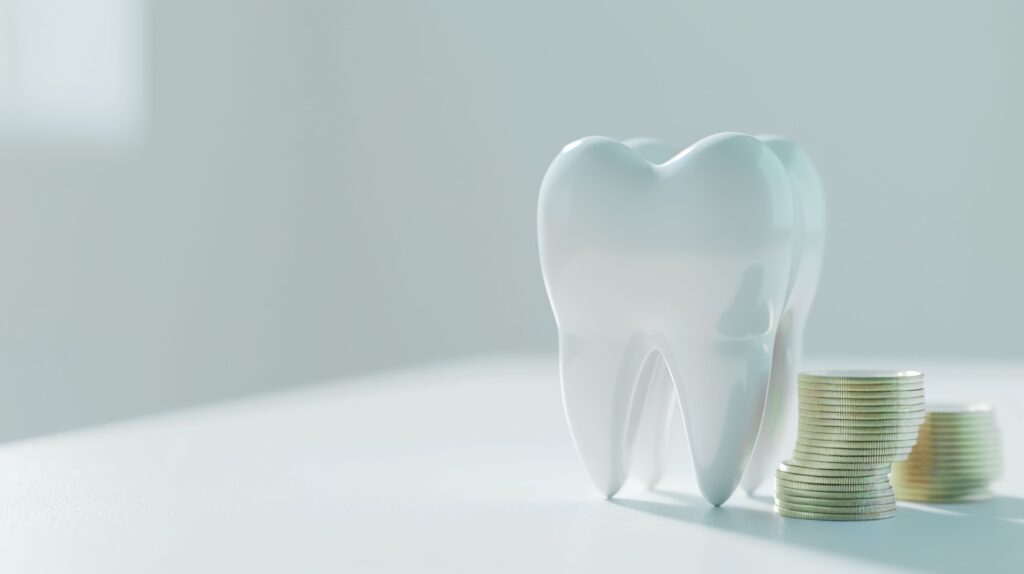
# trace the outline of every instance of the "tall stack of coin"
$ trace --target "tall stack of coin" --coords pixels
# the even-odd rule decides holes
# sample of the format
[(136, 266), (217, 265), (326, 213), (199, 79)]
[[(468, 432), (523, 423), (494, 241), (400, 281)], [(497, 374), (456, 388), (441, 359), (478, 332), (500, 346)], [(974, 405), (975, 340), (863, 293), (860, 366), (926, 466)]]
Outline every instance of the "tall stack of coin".
[(869, 520), (893, 517), (895, 513), (895, 496), (888, 477), (893, 462), (906, 459), (917, 440), (919, 426), (925, 419), (923, 374), (915, 371), (818, 371), (801, 373), (798, 378), (799, 394), (798, 438), (793, 456), (776, 471), (775, 494), (776, 510), (785, 517), (825, 520)]
[(901, 500), (936, 502), (954, 502), (984, 500), (992, 496), (990, 484), (1002, 475), (1001, 441), (993, 408), (987, 403), (955, 405), (929, 405), (925, 422), (921, 427), (919, 440), (907, 461), (893, 465), (892, 480), (896, 495)]

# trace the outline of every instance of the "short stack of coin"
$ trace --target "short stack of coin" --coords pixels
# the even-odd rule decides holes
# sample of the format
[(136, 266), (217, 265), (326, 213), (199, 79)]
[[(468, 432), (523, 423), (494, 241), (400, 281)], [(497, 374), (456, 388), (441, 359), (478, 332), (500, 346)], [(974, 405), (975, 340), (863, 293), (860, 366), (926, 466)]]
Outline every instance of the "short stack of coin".
[(937, 502), (958, 502), (983, 500), (991, 497), (990, 483), (1002, 475), (1001, 441), (993, 408), (987, 403), (955, 405), (929, 405), (925, 422), (921, 427), (919, 440), (907, 460), (893, 466), (892, 481), (897, 498), (910, 501)]
[(888, 477), (893, 462), (906, 459), (917, 441), (919, 426), (925, 419), (923, 374), (915, 371), (817, 371), (801, 373), (798, 378), (799, 423), (797, 444), (792, 458), (783, 463), (776, 472), (775, 491), (775, 508), (784, 517), (824, 520), (869, 520), (893, 517), (896, 509), (894, 492)]

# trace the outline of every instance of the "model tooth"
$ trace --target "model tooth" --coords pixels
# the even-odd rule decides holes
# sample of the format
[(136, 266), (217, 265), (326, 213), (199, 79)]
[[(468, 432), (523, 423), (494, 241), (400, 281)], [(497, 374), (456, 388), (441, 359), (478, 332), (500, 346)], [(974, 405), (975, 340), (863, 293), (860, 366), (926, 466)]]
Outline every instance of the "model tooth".
[(563, 398), (575, 443), (589, 475), (602, 494), (614, 496), (626, 479), (638, 426), (650, 391), (666, 397), (664, 368), (677, 395), (701, 492), (712, 504), (722, 504), (736, 488), (754, 448), (766, 398), (773, 345), (789, 285), (796, 230), (792, 194), (783, 164), (763, 142), (743, 134), (720, 134), (702, 140), (657, 166), (626, 145), (604, 138), (586, 138), (567, 146), (551, 165), (542, 185), (538, 221), (542, 271), (559, 330)]

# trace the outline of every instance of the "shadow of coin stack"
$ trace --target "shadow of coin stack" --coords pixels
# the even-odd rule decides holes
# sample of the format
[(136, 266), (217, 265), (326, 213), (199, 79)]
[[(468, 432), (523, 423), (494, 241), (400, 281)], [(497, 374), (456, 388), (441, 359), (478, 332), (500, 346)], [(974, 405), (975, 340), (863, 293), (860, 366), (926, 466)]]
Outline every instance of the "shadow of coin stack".
[(871, 520), (893, 517), (896, 511), (895, 496), (889, 477), (892, 463), (907, 459), (917, 440), (919, 426), (925, 419), (923, 374), (915, 371), (816, 371), (801, 373), (798, 378), (799, 423), (797, 443), (791, 459), (782, 463), (776, 472), (775, 491), (775, 509), (784, 517), (824, 520)]
[(993, 497), (990, 484), (1002, 475), (1002, 446), (993, 408), (987, 403), (956, 405), (929, 405), (925, 422), (920, 428), (920, 437), (908, 459), (893, 466), (892, 481), (898, 499), (911, 501), (934, 502), (963, 502), (983, 500)]

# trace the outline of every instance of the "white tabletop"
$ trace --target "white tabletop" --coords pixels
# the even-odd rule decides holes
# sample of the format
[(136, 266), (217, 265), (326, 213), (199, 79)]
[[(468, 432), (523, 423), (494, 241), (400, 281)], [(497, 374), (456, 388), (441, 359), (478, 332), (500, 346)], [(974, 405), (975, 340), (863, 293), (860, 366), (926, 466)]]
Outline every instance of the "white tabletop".
[(900, 503), (897, 518), (865, 523), (833, 523), (782, 519), (772, 513), (768, 492), (753, 499), (738, 491), (722, 508), (710, 508), (697, 494), (692, 478), (683, 470), (653, 493), (631, 487), (609, 502), (592, 491), (572, 446), (563, 417), (554, 361), (542, 358), (503, 358), (471, 361), (326, 384), (0, 446), (0, 571), (5, 572), (488, 572), (651, 572), (859, 570), (1019, 571), (1024, 564), (1024, 466), (1019, 442), (1024, 438), (1024, 365), (821, 362), (818, 366), (870, 366), (926, 369), (928, 398), (986, 400), (996, 404), (1006, 440), (1006, 473), (994, 501), (974, 504), (933, 506)]

